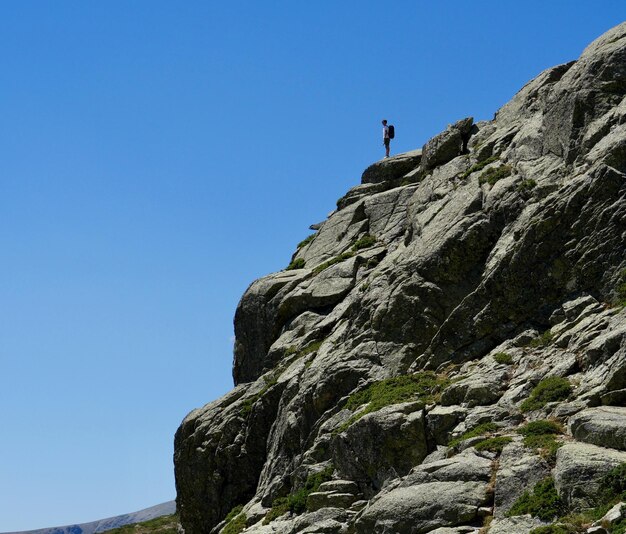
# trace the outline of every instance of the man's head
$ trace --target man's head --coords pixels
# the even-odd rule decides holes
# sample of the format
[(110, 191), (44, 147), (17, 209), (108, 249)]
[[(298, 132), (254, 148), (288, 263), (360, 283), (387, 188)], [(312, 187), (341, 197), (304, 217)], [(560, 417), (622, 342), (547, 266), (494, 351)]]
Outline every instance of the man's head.
[(382, 119), (382, 123), (385, 127), (387, 125), (387, 121), (385, 118), (383, 121)]

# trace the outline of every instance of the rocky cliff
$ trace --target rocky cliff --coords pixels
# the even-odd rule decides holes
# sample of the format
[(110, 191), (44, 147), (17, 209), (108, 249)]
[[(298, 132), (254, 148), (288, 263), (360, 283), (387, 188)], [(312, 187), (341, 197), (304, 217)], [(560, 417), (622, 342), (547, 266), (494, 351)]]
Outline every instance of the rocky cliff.
[(174, 455), (180, 519), (186, 534), (231, 533), (472, 533), (583, 532), (626, 492), (626, 69), (626, 26), (624, 22), (592, 43), (577, 61), (546, 70), (529, 83), (489, 121), (459, 120), (418, 150), (376, 163), (364, 172), (361, 183), (338, 201), (337, 208), (296, 251), (289, 269), (255, 281), (243, 295), (235, 316), (234, 390), (188, 415), (176, 433)]

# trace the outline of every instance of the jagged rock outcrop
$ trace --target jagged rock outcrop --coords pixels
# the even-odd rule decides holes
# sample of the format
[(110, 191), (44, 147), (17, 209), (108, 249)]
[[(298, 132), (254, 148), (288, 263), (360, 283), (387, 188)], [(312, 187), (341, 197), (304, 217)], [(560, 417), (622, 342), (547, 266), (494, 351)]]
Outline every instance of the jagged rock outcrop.
[[(255, 281), (242, 297), (235, 318), (234, 391), (188, 415), (176, 433), (174, 455), (180, 519), (186, 534), (221, 532), (295, 533), (477, 532), (490, 524), (491, 533), (521, 534), (555, 520), (557, 513), (521, 512), (520, 500), (540, 486), (554, 495), (560, 511), (575, 511), (594, 506), (606, 474), (626, 461), (623, 427), (626, 390), (626, 22), (594, 41), (577, 61), (546, 70), (528, 84), (488, 122), (463, 119), (429, 141), (421, 151), (389, 158), (367, 169), (360, 184), (338, 201), (338, 207), (296, 251), (290, 269)], [(238, 505), (228, 524), (223, 520)]]

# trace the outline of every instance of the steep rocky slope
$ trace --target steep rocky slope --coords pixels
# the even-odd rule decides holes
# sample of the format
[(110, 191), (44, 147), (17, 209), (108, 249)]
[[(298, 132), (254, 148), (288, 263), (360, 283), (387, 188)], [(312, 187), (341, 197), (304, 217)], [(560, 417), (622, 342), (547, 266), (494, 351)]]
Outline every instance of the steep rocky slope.
[[(297, 248), (290, 269), (256, 280), (243, 295), (235, 316), (236, 339), (233, 372), (236, 387), (228, 395), (188, 414), (174, 438), (179, 517), (186, 534), (247, 532), (262, 533), (526, 533), (569, 513), (618, 500), (621, 489), (610, 481), (626, 482), (622, 467), (626, 458), (626, 22), (592, 43), (577, 61), (547, 70), (527, 85), (488, 122), (463, 119), (430, 140), (422, 149), (382, 161), (365, 170), (361, 184), (348, 192), (316, 233)], [(585, 531), (585, 519), (574, 525), (544, 532)], [(552, 508), (533, 507), (534, 498), (550, 500)]]

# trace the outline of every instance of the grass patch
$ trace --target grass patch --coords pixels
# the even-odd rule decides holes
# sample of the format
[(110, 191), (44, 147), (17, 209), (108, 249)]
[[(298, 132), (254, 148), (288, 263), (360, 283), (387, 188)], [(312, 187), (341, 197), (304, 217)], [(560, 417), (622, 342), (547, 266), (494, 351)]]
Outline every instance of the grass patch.
[(340, 433), (366, 414), (379, 410), (385, 406), (418, 400), (428, 403), (436, 402), (440, 397), (441, 391), (450, 383), (449, 379), (438, 375), (431, 371), (425, 371), (414, 374), (395, 377), (376, 382), (350, 396), (345, 407), (350, 410), (354, 411), (364, 405), (368, 405), (365, 409), (356, 414), (337, 429), (336, 433)]
[(316, 235), (315, 233), (308, 236), (297, 245), (297, 248), (298, 250), (303, 247), (309, 244), (314, 238), (317, 234)]
[(532, 493), (526, 491), (518, 499), (507, 514), (508, 517), (529, 514), (544, 521), (548, 521), (560, 516), (565, 512), (565, 505), (557, 494), (554, 484), (554, 480), (550, 477), (538, 483), (534, 487)]
[(449, 447), (453, 447), (468, 439), (480, 436), (494, 432), (498, 430), (498, 426), (492, 422), (487, 422), (481, 424), (470, 430), (464, 433), (460, 436), (451, 440), (448, 444)]
[(478, 162), (472, 166), (461, 175), (461, 179), (466, 179), (473, 173), (481, 170), (489, 164), (499, 160), (499, 155), (494, 155), (480, 162)]
[(286, 270), (290, 270), (301, 269), (305, 267), (305, 260), (301, 258), (295, 258), (286, 268)]
[(553, 341), (554, 335), (549, 328), (548, 330), (544, 331), (541, 335), (531, 340), (527, 345), (532, 348), (537, 348), (546, 347)]
[(501, 453), (503, 449), (508, 443), (512, 442), (512, 438), (507, 436), (500, 436), (498, 437), (489, 438), (478, 443), (473, 447), (478, 451), (488, 451), (496, 453)]
[(561, 425), (553, 421), (547, 420), (536, 420), (529, 423), (518, 429), (518, 432), (525, 437), (530, 437), (551, 434), (561, 434), (563, 431)]
[(351, 395), (345, 407), (353, 411), (363, 405), (368, 404), (367, 412), (369, 413), (380, 409), (385, 406), (415, 400), (422, 400), (426, 402), (433, 402), (448, 383), (447, 379), (439, 377), (433, 371), (425, 371), (419, 373), (390, 378), (371, 384), (364, 389)]
[(499, 352), (495, 354), (494, 353), (493, 358), (496, 362), (500, 364), (510, 365), (514, 362), (513, 361), (512, 357), (508, 354), (504, 352)]
[[(222, 531), (222, 534), (239, 534), (246, 528), (247, 524), (247, 518), (246, 514), (242, 513), (241, 514), (242, 506), (238, 506), (232, 510), (226, 518), (228, 522)], [(233, 515), (233, 512), (238, 509), (240, 510)]]
[(294, 355), (298, 358), (302, 357), (317, 351), (321, 346), (325, 340), (319, 340), (311, 343), (299, 351), (295, 346), (289, 346), (284, 352), (284, 357), (289, 357)]
[(575, 534), (576, 531), (567, 526), (563, 525), (548, 525), (546, 526), (538, 527), (530, 531), (530, 534)]
[(355, 256), (356, 252), (362, 249), (368, 248), (372, 246), (377, 242), (374, 236), (367, 234), (354, 242), (350, 251), (345, 252), (331, 259), (324, 262), (313, 269), (313, 274), (318, 274), (331, 266), (351, 258)]
[(540, 381), (531, 392), (530, 396), (521, 404), (520, 408), (522, 412), (526, 412), (539, 409), (543, 407), (550, 402), (565, 400), (570, 396), (572, 389), (570, 382), (566, 379), (561, 377), (549, 377)]
[(237, 505), (228, 513), (225, 519), (226, 523), (231, 521), (242, 512), (243, 509), (243, 505)]
[(626, 532), (626, 519), (622, 519), (617, 523), (611, 526), (610, 529), (610, 533), (613, 534), (625, 534)]
[(334, 470), (334, 466), (329, 466), (322, 471), (309, 476), (305, 482), (303, 487), (289, 494), (288, 496), (275, 499), (271, 509), (263, 520), (263, 524), (266, 525), (272, 521), (288, 512), (299, 514), (303, 513), (306, 509), (306, 501), (309, 494), (317, 491), (322, 483), (331, 480)]
[(489, 168), (482, 173), (479, 178), (479, 183), (482, 184), (487, 183), (492, 186), (498, 181), (511, 175), (512, 173), (512, 168), (507, 165), (501, 165), (503, 166)]
[(297, 353), (298, 351), (297, 347), (295, 346), (290, 346), (286, 348), (283, 354), (284, 357), (288, 357), (293, 355)]
[(543, 458), (549, 461), (554, 461), (556, 458), (556, 453), (558, 449), (562, 444), (556, 440), (555, 436), (563, 432), (562, 426), (555, 422), (546, 420), (540, 420), (531, 422), (517, 430), (524, 437), (523, 442), (526, 447), (536, 450)]
[(149, 534), (153, 533), (158, 534), (177, 534), (178, 515), (176, 514), (156, 518), (148, 521), (123, 526), (115, 529), (109, 530), (106, 532), (113, 534)]
[(317, 266), (313, 270), (313, 274), (318, 274), (331, 266), (341, 262), (354, 256), (356, 254), (352, 251), (348, 252), (345, 252)]
[(287, 513), (291, 511), (287, 502), (287, 497), (278, 498), (273, 501), (272, 506), (269, 512), (268, 512), (263, 520), (263, 524), (265, 525)]
[(367, 233), (366, 235), (357, 240), (353, 245), (352, 248), (353, 251), (357, 251), (363, 249), (368, 248), (374, 245), (377, 241), (375, 237)]
[(298, 357), (302, 357), (317, 351), (321, 346), (323, 344), (324, 340), (319, 340), (321, 341), (316, 341), (308, 345), (304, 348), (298, 353)]
[(532, 190), (535, 186), (536, 188), (537, 182), (533, 179), (524, 179), (518, 184), (517, 189), (520, 192), (526, 192)]

